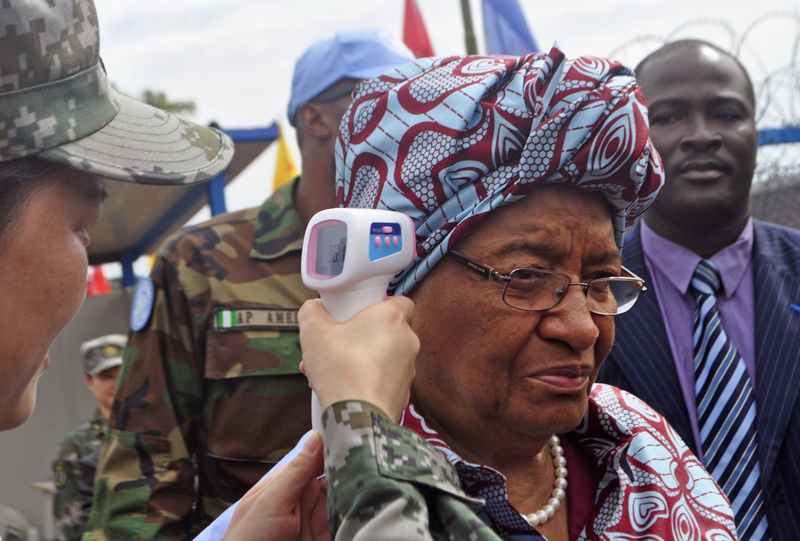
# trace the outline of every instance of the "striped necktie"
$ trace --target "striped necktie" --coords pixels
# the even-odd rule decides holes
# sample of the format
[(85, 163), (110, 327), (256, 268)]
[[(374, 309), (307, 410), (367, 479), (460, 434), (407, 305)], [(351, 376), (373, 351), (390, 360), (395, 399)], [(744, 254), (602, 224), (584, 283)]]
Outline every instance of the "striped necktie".
[(691, 290), (696, 295), (697, 307), (695, 314), (693, 339), (696, 400), (700, 433), (706, 468), (721, 487), (731, 502), (740, 541), (758, 541), (768, 539), (767, 523), (760, 481), (755, 421), (756, 411), (753, 387), (744, 362), (735, 346), (728, 338), (722, 327), (715, 299), (721, 285), (719, 270), (710, 260), (702, 260), (698, 266), (691, 281)]

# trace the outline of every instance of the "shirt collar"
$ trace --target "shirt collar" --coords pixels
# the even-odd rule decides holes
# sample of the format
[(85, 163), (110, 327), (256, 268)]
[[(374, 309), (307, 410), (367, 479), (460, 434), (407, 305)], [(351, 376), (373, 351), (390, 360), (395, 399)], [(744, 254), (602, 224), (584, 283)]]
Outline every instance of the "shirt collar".
[[(687, 248), (661, 237), (648, 227), (645, 221), (640, 221), (642, 250), (652, 267), (659, 269), (664, 277), (683, 295), (687, 294), (695, 270), (702, 258)], [(723, 296), (728, 299), (734, 294), (745, 276), (751, 262), (753, 242), (753, 222), (751, 217), (735, 242), (711, 257), (711, 261), (715, 263), (719, 269), (723, 286)]]
[(302, 250), (305, 227), (294, 206), (294, 190), (297, 184), (297, 178), (279, 188), (264, 202), (259, 211), (250, 255), (253, 259), (270, 260), (278, 258), (290, 252)]

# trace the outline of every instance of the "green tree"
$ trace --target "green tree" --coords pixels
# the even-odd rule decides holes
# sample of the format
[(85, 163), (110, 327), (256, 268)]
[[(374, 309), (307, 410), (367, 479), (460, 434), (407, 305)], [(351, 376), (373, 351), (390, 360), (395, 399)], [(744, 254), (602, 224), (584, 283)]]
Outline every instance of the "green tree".
[(141, 100), (150, 105), (172, 113), (186, 113), (192, 116), (196, 111), (196, 106), (195, 102), (191, 100), (187, 100), (179, 102), (171, 102), (164, 92), (154, 91), (146, 88), (141, 95)]

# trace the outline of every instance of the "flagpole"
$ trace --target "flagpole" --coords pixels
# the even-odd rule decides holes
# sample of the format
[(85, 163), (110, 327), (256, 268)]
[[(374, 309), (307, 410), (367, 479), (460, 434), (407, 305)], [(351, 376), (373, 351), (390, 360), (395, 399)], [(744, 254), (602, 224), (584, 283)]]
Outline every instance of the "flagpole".
[(469, 0), (460, 0), (465, 30), (465, 38), (467, 53), (469, 55), (474, 55), (478, 54), (475, 36), (473, 26)]

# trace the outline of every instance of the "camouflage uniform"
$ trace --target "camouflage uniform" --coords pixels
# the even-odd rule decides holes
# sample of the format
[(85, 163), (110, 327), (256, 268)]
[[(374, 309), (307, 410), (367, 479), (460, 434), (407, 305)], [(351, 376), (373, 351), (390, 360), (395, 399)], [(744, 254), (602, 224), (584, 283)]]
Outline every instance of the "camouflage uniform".
[(79, 540), (82, 524), (81, 512), (83, 504), (83, 499), (79, 491), (78, 483), (80, 475), (79, 461), (101, 447), (107, 424), (106, 419), (97, 408), (92, 419), (83, 423), (67, 435), (60, 445), (56, 460), (52, 464), (54, 482), (56, 487), (53, 505), (57, 539), (68, 541)]
[(260, 207), (224, 215), (174, 235), (161, 248), (151, 274), (155, 289), (153, 312), (145, 329), (131, 334), (120, 373), (116, 399), (96, 478), (95, 502), (85, 540), (182, 539), (195, 534), (237, 500), (284, 455), (310, 427), (310, 391), (299, 369), (301, 358), (296, 313), (304, 301), (317, 295), (301, 283), (300, 263), (304, 226), (293, 206), (294, 181), (281, 188)]
[(326, 471), (329, 489), (327, 504), (331, 538), (340, 541), (352, 539), (411, 540), (501, 540), (479, 517), (475, 512), (484, 504), (483, 500), (467, 496), (461, 489), (457, 472), (444, 455), (415, 433), (390, 421), (383, 412), (368, 402), (344, 401), (329, 405), (323, 412)]

